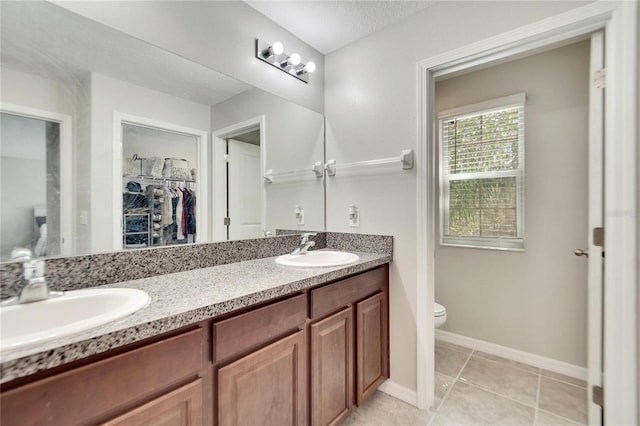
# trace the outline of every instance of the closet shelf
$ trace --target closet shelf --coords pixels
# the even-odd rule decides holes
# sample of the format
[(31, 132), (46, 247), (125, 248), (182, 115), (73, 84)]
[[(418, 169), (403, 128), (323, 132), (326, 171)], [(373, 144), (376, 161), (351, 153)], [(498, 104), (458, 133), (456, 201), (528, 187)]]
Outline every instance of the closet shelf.
[(328, 176), (336, 176), (336, 169), (350, 169), (361, 168), (378, 165), (400, 163), (401, 168), (404, 170), (408, 170), (414, 168), (414, 152), (410, 149), (402, 151), (399, 157), (394, 157), (349, 163), (337, 163), (334, 159), (330, 160), (324, 165)]
[(125, 174), (124, 178), (131, 179), (143, 180), (159, 182), (176, 182), (193, 183), (197, 182), (194, 180), (190, 180), (171, 178), (160, 178), (148, 176), (140, 176), (142, 175), (134, 176), (126, 176)]

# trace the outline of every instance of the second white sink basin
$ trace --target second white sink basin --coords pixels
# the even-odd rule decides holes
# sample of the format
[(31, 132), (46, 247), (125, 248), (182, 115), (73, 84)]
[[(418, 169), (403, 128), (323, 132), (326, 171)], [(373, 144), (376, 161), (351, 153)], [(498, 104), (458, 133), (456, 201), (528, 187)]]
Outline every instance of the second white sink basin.
[(341, 266), (353, 263), (359, 260), (359, 256), (353, 253), (338, 251), (322, 250), (320, 251), (309, 251), (308, 253), (301, 255), (294, 255), (288, 254), (276, 258), (276, 263), (287, 266), (306, 267), (318, 267)]
[(10, 350), (35, 346), (51, 340), (78, 333), (104, 324), (130, 314), (145, 306), (150, 300), (148, 294), (141, 290), (124, 288), (99, 288), (69, 291), (59, 297), (37, 302), (13, 305), (0, 308), (0, 355)]

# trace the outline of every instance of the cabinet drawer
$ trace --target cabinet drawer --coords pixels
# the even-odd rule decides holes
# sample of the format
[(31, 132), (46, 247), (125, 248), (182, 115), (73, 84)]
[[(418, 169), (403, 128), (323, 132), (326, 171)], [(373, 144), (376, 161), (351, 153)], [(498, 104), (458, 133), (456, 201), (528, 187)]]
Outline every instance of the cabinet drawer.
[(311, 318), (316, 318), (339, 309), (350, 304), (358, 301), (383, 289), (388, 279), (388, 268), (384, 266), (340, 281), (311, 291)]
[(202, 378), (197, 380), (176, 390), (155, 399), (116, 418), (103, 424), (103, 426), (118, 426), (141, 425), (168, 426), (201, 426), (203, 423), (203, 391)]
[(302, 294), (237, 316), (213, 324), (214, 342), (214, 362), (218, 362), (236, 354), (240, 353), (272, 340), (304, 324), (307, 316), (307, 308), (306, 295)]
[(109, 411), (116, 410), (134, 400), (141, 400), (179, 381), (196, 375), (202, 367), (202, 329), (196, 329), (177, 336), (130, 351), (5, 392), (0, 395), (1, 424), (21, 425), (43, 424), (60, 425), (85, 424)]

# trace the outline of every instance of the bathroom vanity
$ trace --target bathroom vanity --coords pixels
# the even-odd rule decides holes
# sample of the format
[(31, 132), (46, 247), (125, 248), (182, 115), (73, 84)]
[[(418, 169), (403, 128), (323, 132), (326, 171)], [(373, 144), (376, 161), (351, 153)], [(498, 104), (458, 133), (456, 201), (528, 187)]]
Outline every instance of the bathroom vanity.
[[(53, 343), (50, 348), (23, 357), (15, 363), (3, 362), (15, 377), (2, 383), (0, 418), (2, 425), (61, 424), (243, 425), (271, 424), (324, 425), (337, 423), (371, 395), (389, 375), (388, 294), (388, 255), (360, 253), (360, 262), (342, 267), (303, 269), (278, 266), (271, 257), (131, 281), (123, 284), (148, 291), (152, 300), (151, 304), (132, 316), (88, 333), (85, 340)], [(40, 364), (33, 373), (29, 373), (28, 362)], [(111, 349), (100, 351), (105, 344)]]

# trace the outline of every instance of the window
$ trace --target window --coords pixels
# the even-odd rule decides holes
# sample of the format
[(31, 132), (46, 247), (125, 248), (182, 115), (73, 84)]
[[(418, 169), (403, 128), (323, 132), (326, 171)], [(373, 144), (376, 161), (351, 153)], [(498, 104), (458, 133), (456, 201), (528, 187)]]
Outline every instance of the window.
[(461, 246), (518, 250), (524, 248), (524, 93), (439, 113), (440, 135), (440, 214), (441, 244)]

